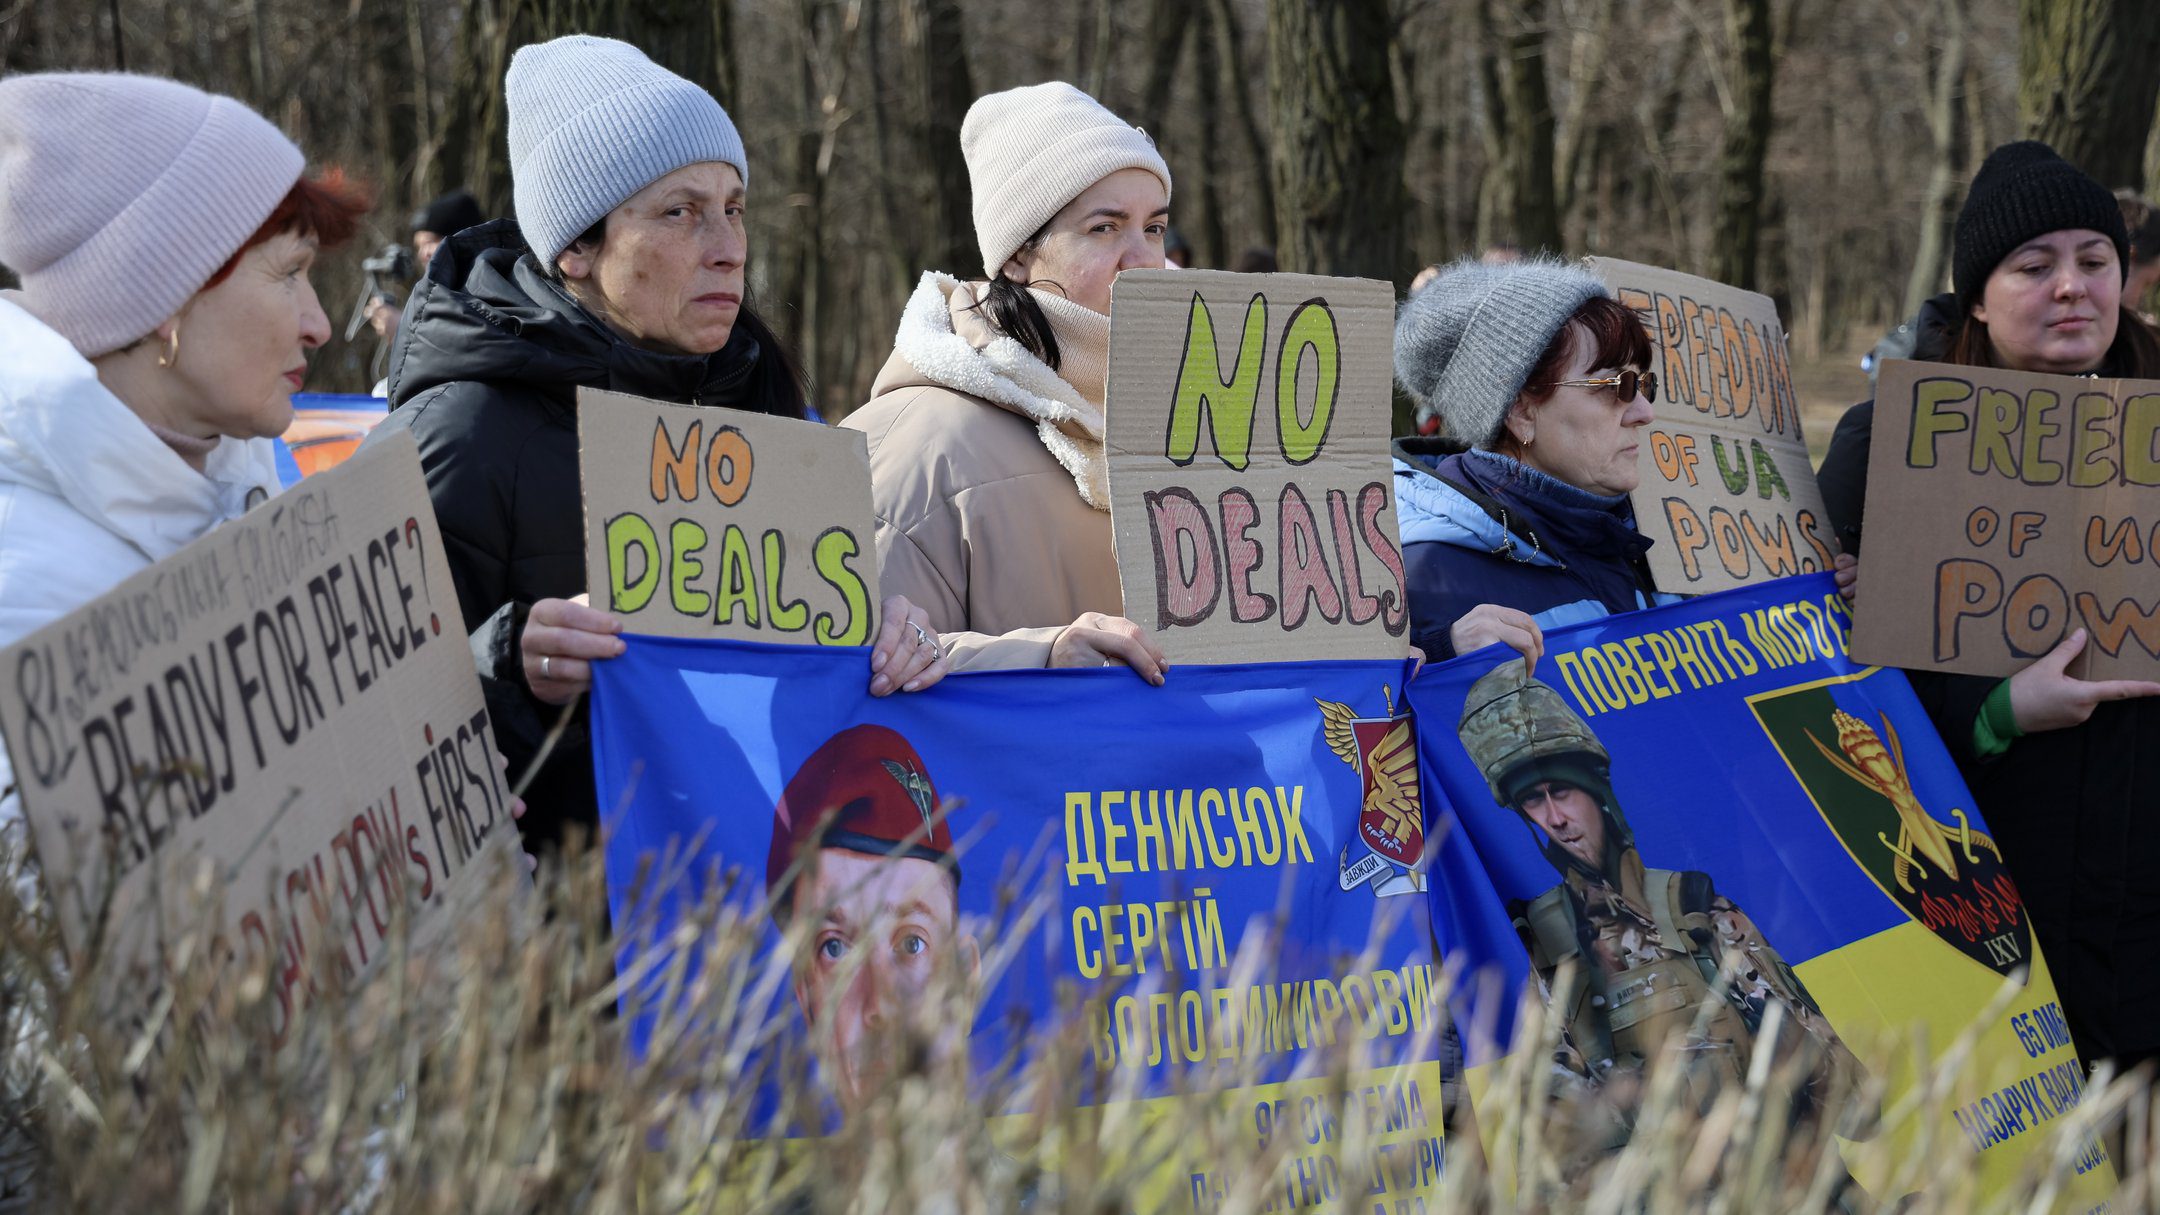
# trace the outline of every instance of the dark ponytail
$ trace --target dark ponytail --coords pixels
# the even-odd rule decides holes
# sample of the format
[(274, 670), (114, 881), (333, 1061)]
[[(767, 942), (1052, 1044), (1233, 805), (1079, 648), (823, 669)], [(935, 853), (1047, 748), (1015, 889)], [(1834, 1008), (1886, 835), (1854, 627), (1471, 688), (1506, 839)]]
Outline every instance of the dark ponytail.
[[(1026, 287), (1000, 273), (991, 278), (981, 300), (975, 305), (995, 331), (1016, 341), (1053, 371), (1061, 369), (1061, 355), (1049, 320)], [(1022, 243), (1016, 254), (1033, 249), (1048, 229), (1046, 225)]]
[(1027, 288), (1001, 274), (990, 281), (978, 307), (996, 331), (1018, 342), (1053, 371), (1060, 370), (1061, 355), (1048, 319)]

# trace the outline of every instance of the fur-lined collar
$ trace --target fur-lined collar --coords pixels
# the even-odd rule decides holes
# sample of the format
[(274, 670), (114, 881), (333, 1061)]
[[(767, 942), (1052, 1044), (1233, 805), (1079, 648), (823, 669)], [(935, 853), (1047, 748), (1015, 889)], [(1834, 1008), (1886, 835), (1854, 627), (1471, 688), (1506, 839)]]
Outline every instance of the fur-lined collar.
[(1073, 477), (1082, 500), (1097, 510), (1109, 510), (1102, 410), (1014, 339), (986, 330), (976, 335), (980, 345), (956, 331), (953, 316), (954, 293), (971, 292), (963, 307), (972, 300), (972, 286), (948, 275), (926, 271), (907, 304), (895, 340), (896, 351), (927, 381), (983, 400), (1035, 421), (1042, 444)]

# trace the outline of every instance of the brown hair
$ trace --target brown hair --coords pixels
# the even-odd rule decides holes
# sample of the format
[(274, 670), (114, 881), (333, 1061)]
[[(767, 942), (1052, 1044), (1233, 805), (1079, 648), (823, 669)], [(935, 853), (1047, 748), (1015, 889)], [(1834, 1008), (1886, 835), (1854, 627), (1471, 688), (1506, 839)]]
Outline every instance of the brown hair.
[(317, 177), (298, 180), (259, 227), (204, 284), (204, 291), (216, 286), (229, 276), (247, 250), (288, 231), (315, 238), (321, 247), (328, 248), (344, 243), (354, 235), (373, 203), (365, 189), (347, 177), (341, 168), (333, 166)]
[[(2114, 375), (2138, 379), (2160, 378), (2160, 334), (2126, 306), (2120, 306), (2116, 339), (2104, 357), (2104, 363)], [(1968, 313), (1959, 324), (1941, 361), (1955, 365), (1996, 368), (2004, 365), (1995, 349), (1986, 324), (1974, 318)]]
[[(1517, 399), (1539, 403), (1550, 397), (1575, 351), (1578, 331), (1592, 342), (1592, 367), (1648, 369), (1652, 354), (1651, 338), (1635, 312), (1610, 296), (1599, 295), (1583, 303), (1560, 328), (1531, 370)], [(1517, 455), (1517, 446), (1502, 417), (1495, 449), (1505, 454)]]

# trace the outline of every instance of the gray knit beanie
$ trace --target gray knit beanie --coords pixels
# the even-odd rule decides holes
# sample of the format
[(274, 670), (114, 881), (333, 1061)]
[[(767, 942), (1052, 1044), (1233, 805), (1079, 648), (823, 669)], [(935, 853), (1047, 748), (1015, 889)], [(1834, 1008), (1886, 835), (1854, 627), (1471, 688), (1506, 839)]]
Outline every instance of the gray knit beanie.
[(1549, 258), (1495, 266), (1467, 259), (1450, 266), (1403, 303), (1396, 323), (1394, 353), (1397, 381), (1423, 407), (1439, 415), (1451, 437), (1481, 448), (1493, 447), (1510, 406), (1521, 393), (1533, 368), (1578, 308), (1591, 299), (1610, 293), (1600, 279), (1579, 267)]
[(613, 39), (574, 35), (520, 48), (506, 73), (509, 146), (516, 218), (532, 252), (545, 267), (587, 229), (633, 195), (660, 178), (687, 165), (717, 161), (735, 166), (747, 187), (749, 174), (743, 141), (726, 112), (706, 90), (656, 64), (636, 47)]
[(244, 104), (170, 80), (133, 74), (39, 73), (0, 80), (0, 261), (21, 279), (21, 304), (91, 359), (141, 340), (178, 311), (262, 225), (302, 175), (305, 157), (276, 127)]
[(1129, 168), (1140, 168), (1159, 178), (1167, 195), (1173, 190), (1170, 171), (1150, 136), (1125, 122), (1092, 97), (1066, 82), (1051, 82), (1006, 90), (976, 99), (961, 125), (962, 152), (970, 174), (973, 217), (986, 274), (994, 279), (1019, 248), (1074, 199), (1110, 174)]

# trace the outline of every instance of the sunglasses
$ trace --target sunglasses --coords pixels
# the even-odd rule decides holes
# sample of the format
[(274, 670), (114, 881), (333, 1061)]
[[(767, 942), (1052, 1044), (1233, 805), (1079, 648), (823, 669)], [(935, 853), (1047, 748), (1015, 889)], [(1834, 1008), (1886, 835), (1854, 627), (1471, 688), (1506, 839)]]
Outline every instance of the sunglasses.
[(1632, 401), (1639, 392), (1648, 401), (1654, 404), (1657, 399), (1658, 381), (1655, 373), (1646, 371), (1640, 372), (1630, 369), (1613, 377), (1585, 379), (1557, 382), (1552, 387), (1580, 386), (1585, 387), (1613, 387), (1621, 404)]

